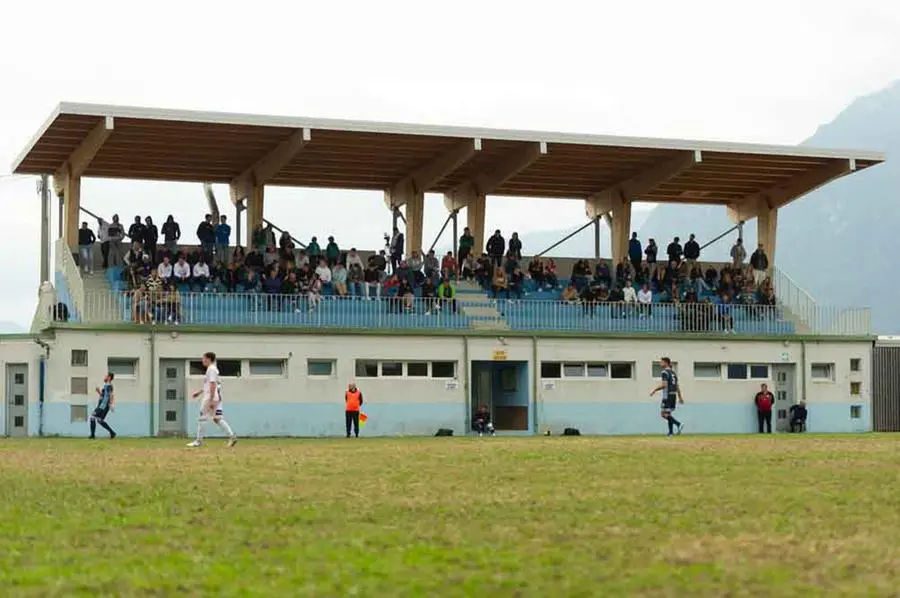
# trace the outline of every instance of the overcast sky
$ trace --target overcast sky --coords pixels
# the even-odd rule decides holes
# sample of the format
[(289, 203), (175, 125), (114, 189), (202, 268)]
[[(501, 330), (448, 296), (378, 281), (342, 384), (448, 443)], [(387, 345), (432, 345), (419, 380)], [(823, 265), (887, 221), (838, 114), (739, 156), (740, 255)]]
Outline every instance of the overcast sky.
[[(119, 2), (40, 0), (4, 3), (0, 32), (0, 197), (7, 216), (0, 219), (0, 249), (7, 258), (5, 284), (0, 287), (0, 319), (30, 324), (38, 286), (39, 209), (33, 180), (7, 177), (11, 163), (60, 100), (289, 115), (771, 143), (799, 143), (860, 95), (876, 91), (900, 76), (900, 3), (895, 0), (758, 0), (752, 3), (655, 0), (640, 2), (416, 2), (271, 2), (235, 3), (161, 0), (137, 5)], [(302, 237), (332, 233), (345, 245), (374, 246), (391, 219), (379, 193), (275, 189), (267, 191), (266, 216)], [(103, 214), (151, 214), (158, 221), (173, 212), (191, 234), (205, 207), (200, 185), (84, 181), (81, 204)], [(527, 231), (577, 228), (584, 220), (582, 203), (488, 199), (487, 227), (519, 231), (527, 241)], [(446, 217), (440, 200), (428, 197), (424, 237), (430, 242)], [(226, 207), (227, 193), (222, 189), (219, 206)]]

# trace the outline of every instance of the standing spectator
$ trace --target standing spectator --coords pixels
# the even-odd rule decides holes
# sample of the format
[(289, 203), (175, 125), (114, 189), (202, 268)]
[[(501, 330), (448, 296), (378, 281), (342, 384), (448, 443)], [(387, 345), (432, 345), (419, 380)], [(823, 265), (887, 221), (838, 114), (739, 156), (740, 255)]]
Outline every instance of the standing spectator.
[(641, 265), (643, 257), (643, 250), (637, 233), (633, 232), (629, 242), (628, 257), (636, 273), (641, 272)]
[(467, 257), (472, 254), (472, 249), (474, 245), (474, 237), (471, 233), (469, 227), (465, 227), (462, 234), (459, 239), (458, 246), (458, 255), (460, 263), (464, 262)]
[(791, 406), (789, 410), (790, 424), (790, 430), (792, 433), (797, 432), (804, 432), (806, 429), (806, 425), (808, 414), (805, 401), (801, 400), (798, 404)]
[(688, 273), (696, 266), (696, 262), (699, 260), (700, 254), (700, 248), (699, 243), (695, 240), (695, 236), (693, 233), (689, 235), (689, 239), (684, 246), (684, 256)]
[(309, 257), (310, 263), (317, 266), (319, 263), (319, 261), (322, 257), (322, 251), (316, 237), (317, 236), (313, 236), (307, 246), (306, 251)]
[(157, 248), (159, 233), (157, 226), (153, 222), (152, 217), (148, 216), (145, 219), (143, 238), (144, 236), (144, 250), (151, 258), (151, 262), (156, 265), (157, 262)]
[(508, 252), (512, 254), (517, 261), (521, 261), (522, 257), (522, 243), (519, 237), (517, 232), (513, 232), (511, 238), (509, 242)]
[(726, 334), (734, 332), (734, 321), (732, 313), (731, 297), (726, 293), (722, 297), (721, 301), (717, 305), (717, 315), (723, 330)]
[(392, 236), (389, 241), (390, 259), (392, 273), (396, 271), (403, 257), (405, 240), (404, 234), (400, 232), (398, 228), (394, 227)]
[(173, 215), (170, 214), (164, 223), (161, 231), (164, 241), (165, 248), (171, 255), (173, 260), (176, 253), (178, 241), (180, 240), (181, 234), (180, 226), (174, 219)]
[(125, 237), (125, 231), (123, 225), (120, 223), (118, 214), (114, 214), (108, 228), (109, 247), (108, 251), (109, 255), (109, 266), (114, 267), (122, 265), (122, 260), (123, 256), (122, 249), (122, 243)]
[(130, 239), (132, 243), (139, 242), (143, 248), (145, 241), (145, 225), (141, 222), (141, 218), (139, 215), (134, 217), (134, 221), (130, 226), (127, 235)]
[(647, 246), (644, 251), (646, 258), (648, 269), (651, 273), (655, 271), (657, 262), (658, 248), (654, 238), (650, 238)]
[(260, 254), (264, 253), (268, 245), (267, 238), (267, 234), (262, 224), (260, 224), (252, 231), (251, 240), (252, 247), (256, 249)]
[(329, 267), (333, 267), (340, 261), (340, 249), (333, 236), (329, 236), (325, 251), (325, 256)]
[(201, 247), (201, 251), (209, 258), (213, 257), (215, 246), (215, 228), (213, 224), (213, 219), (211, 214), (206, 214), (203, 221), (199, 224), (196, 233)]
[(746, 258), (746, 251), (743, 244), (742, 238), (738, 238), (735, 244), (730, 251), (730, 255), (732, 259), (732, 265), (735, 270), (740, 271), (743, 267), (743, 263)]
[(345, 394), (345, 415), (346, 435), (347, 439), (351, 437), (351, 427), (355, 437), (359, 437), (359, 429), (360, 411), (363, 404), (363, 395), (354, 382), (350, 382), (348, 389)]
[(93, 269), (93, 249), (96, 238), (92, 230), (88, 226), (88, 222), (82, 222), (82, 225), (78, 232), (79, 252), (79, 259), (81, 270), (85, 273), (90, 273)]
[(227, 221), (227, 216), (221, 215), (219, 224), (215, 227), (216, 254), (216, 258), (219, 263), (227, 265), (230, 260), (229, 251), (231, 228)]
[(502, 266), (504, 256), (506, 249), (506, 244), (505, 239), (501, 236), (501, 232), (498, 228), (486, 243), (486, 252), (490, 259), (493, 267), (498, 267)]
[(279, 240), (279, 259), (284, 262), (295, 262), (295, 257), (294, 253), (295, 245), (291, 235), (288, 231), (283, 231)]
[(107, 269), (109, 265), (109, 223), (101, 218), (97, 218), (98, 224), (97, 238), (100, 242), (102, 261), (102, 268)]
[(675, 264), (680, 264), (682, 259), (683, 251), (680, 241), (680, 237), (674, 237), (673, 241), (668, 245), (667, 250), (668, 261), (677, 263)]
[(761, 286), (767, 275), (769, 265), (769, 261), (762, 244), (759, 244), (758, 247), (751, 256), (750, 260), (750, 264), (753, 269), (754, 282), (756, 287)]
[(772, 433), (772, 410), (774, 403), (774, 395), (768, 389), (766, 384), (761, 384), (760, 391), (755, 395), (754, 402), (757, 410), (758, 424), (758, 430), (760, 434), (765, 433)]

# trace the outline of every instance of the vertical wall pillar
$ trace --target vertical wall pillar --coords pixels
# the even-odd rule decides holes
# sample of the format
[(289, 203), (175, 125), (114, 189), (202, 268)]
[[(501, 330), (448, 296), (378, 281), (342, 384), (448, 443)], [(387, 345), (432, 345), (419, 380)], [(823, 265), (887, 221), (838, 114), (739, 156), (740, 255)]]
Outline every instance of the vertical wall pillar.
[(476, 256), (482, 254), (485, 250), (486, 239), (485, 234), (486, 196), (479, 194), (470, 200), (467, 205), (467, 225), (474, 239), (474, 244), (473, 251)]
[(264, 213), (264, 185), (254, 185), (250, 193), (247, 198), (247, 217), (248, 245), (252, 240), (252, 235), (256, 228), (263, 223)]
[(420, 192), (416, 192), (408, 195), (405, 202), (406, 208), (406, 233), (405, 237), (406, 245), (406, 256), (411, 255), (413, 251), (422, 251), (423, 247), (422, 243), (423, 231), (424, 207), (424, 193)]
[[(770, 272), (775, 263), (776, 238), (777, 226), (777, 218), (778, 210), (761, 206), (757, 218), (757, 234), (758, 242), (763, 248), (768, 258)], [(753, 248), (748, 248), (748, 253), (752, 253)]]

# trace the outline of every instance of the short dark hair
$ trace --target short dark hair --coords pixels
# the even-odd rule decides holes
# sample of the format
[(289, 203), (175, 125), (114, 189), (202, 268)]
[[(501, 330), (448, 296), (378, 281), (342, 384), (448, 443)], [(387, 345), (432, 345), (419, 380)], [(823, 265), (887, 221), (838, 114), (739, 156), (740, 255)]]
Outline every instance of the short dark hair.
[(213, 352), (206, 352), (205, 354), (204, 352), (204, 357), (208, 359), (212, 362), (216, 362), (216, 354)]
[(111, 380), (115, 378), (115, 376), (113, 372), (108, 372), (107, 374), (110, 379)]
[(661, 361), (665, 363), (668, 366), (672, 365), (671, 364), (671, 360), (669, 357), (665, 356), (663, 356), (662, 358), (661, 356)]

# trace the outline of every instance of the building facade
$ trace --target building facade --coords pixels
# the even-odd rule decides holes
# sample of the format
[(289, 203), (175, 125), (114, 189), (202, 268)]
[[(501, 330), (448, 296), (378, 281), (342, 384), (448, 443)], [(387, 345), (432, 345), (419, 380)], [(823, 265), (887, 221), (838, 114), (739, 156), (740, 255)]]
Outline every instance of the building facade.
[(569, 426), (588, 434), (657, 434), (666, 431), (658, 411), (659, 399), (648, 394), (659, 380), (659, 356), (669, 356), (675, 363), (686, 402), (677, 412), (690, 433), (734, 434), (755, 432), (757, 425), (753, 397), (764, 382), (776, 393), (777, 431), (787, 431), (787, 409), (800, 400), (808, 401), (808, 432), (844, 433), (872, 431), (872, 338), (706, 336), (608, 335), (603, 337), (563, 333), (531, 335), (518, 332), (412, 330), (365, 332), (246, 328), (101, 326), (81, 324), (57, 324), (37, 336), (2, 337), (0, 347), (7, 401), (0, 413), (0, 429), (10, 436), (86, 436), (88, 417), (97, 399), (93, 391), (107, 371), (115, 372), (116, 410), (109, 421), (122, 436), (142, 437), (191, 434), (199, 406), (189, 395), (202, 384), (201, 354), (209, 350), (218, 354), (226, 415), (240, 436), (326, 437), (343, 435), (343, 396), (349, 380), (355, 380), (365, 396), (366, 436), (432, 435), (441, 427), (462, 435), (470, 431), (472, 414), (482, 403), (490, 408), (500, 434), (557, 434)]

